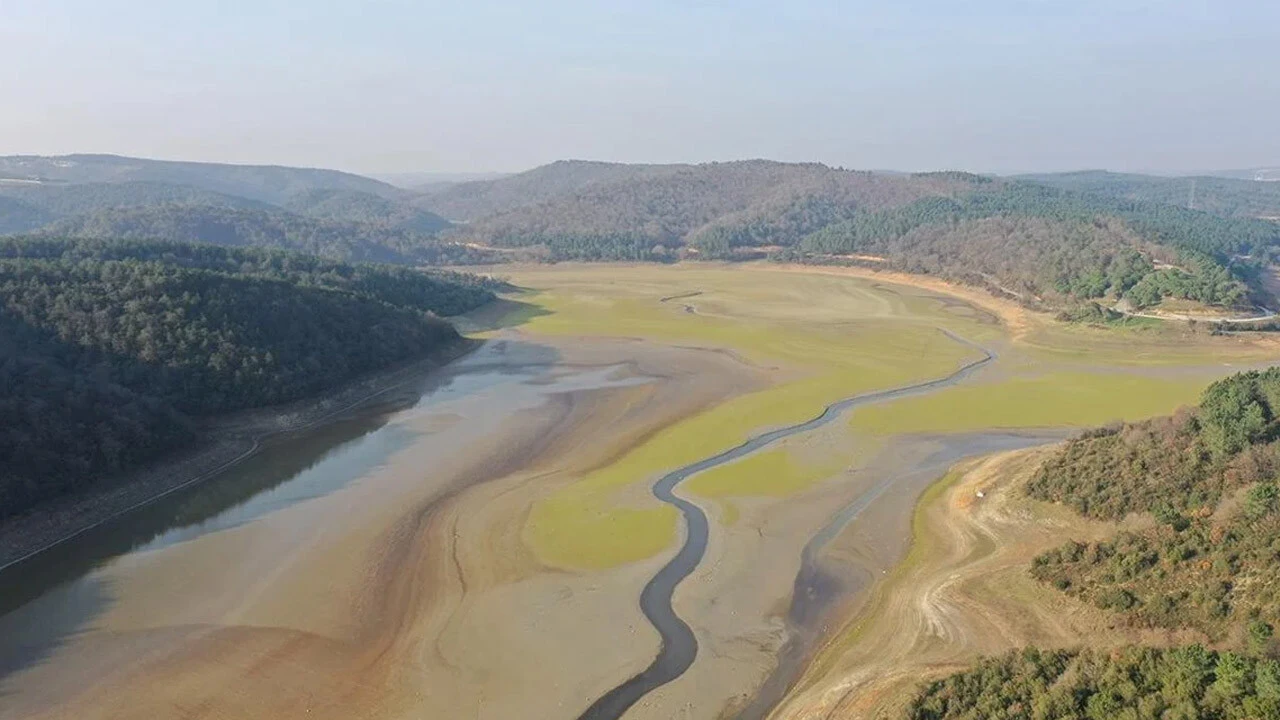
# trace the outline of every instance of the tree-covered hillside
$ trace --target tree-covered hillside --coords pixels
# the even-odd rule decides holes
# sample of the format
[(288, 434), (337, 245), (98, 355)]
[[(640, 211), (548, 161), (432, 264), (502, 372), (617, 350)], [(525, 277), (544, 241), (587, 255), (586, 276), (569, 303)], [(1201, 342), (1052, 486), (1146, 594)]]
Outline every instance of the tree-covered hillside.
[(1207, 176), (1179, 177), (1165, 177), (1097, 171), (1025, 175), (1022, 179), (1063, 189), (1111, 197), (1179, 206), (1231, 217), (1250, 218), (1280, 218), (1280, 183)]
[(432, 189), (425, 189), (413, 202), (452, 221), (469, 221), (576, 194), (592, 187), (621, 181), (661, 177), (691, 167), (686, 165), (649, 165), (568, 160), (556, 162), (514, 175), (492, 179), (442, 185)]
[(548, 243), (554, 252), (558, 238), (630, 237), (672, 249), (705, 238), (705, 251), (712, 255), (726, 233), (729, 246), (796, 243), (802, 234), (847, 216), (858, 207), (879, 209), (898, 206), (932, 195), (959, 191), (969, 183), (946, 176), (908, 177), (844, 171), (817, 164), (794, 164), (763, 161), (745, 161), (680, 167), (655, 176), (641, 176), (592, 186), (584, 190), (474, 221), (462, 230), (465, 235), (487, 243), (509, 247)]
[(968, 283), (979, 277), (1024, 296), (1058, 300), (1126, 296), (1137, 306), (1151, 305), (1168, 296), (1190, 299), (1212, 305), (1231, 306), (1247, 300), (1258, 265), (1275, 254), (1280, 243), (1280, 226), (1261, 220), (1230, 219), (1169, 206), (1082, 195), (1026, 183), (992, 183), (966, 195), (928, 198), (903, 207), (874, 213), (858, 213), (850, 220), (827, 227), (802, 239), (798, 250), (819, 256), (864, 255), (881, 257), (894, 267), (951, 277)]
[(402, 201), (393, 200), (370, 193), (342, 190), (318, 189), (296, 195), (283, 204), (284, 208), (298, 214), (331, 221), (354, 222), (426, 234), (434, 234), (449, 227), (450, 223), (440, 216)]
[(1045, 465), (1026, 487), (1033, 497), (1063, 503), (1092, 518), (1114, 519), (1133, 513), (1152, 513), (1158, 524), (1146, 530), (1125, 532), (1112, 539), (1095, 543), (1071, 542), (1035, 560), (1034, 577), (1100, 606), (1114, 609), (1131, 622), (1170, 628), (1192, 627), (1217, 640), (1225, 639), (1260, 650), (1269, 648), (1280, 614), (1280, 512), (1276, 480), (1280, 475), (1280, 368), (1239, 374), (1209, 386), (1198, 407), (1167, 418), (1091, 432), (1073, 441)]
[(1141, 310), (1171, 299), (1238, 310), (1277, 302), (1263, 282), (1280, 243), (1280, 223), (1253, 217), (1270, 213), (1275, 194), (1270, 184), (1217, 178), (1197, 178), (1198, 210), (1175, 201), (1182, 180), (1098, 173), (1035, 176), (1036, 183), (953, 172), (906, 174), (856, 172), (813, 163), (783, 163), (759, 160), (691, 165), (634, 165), (566, 160), (507, 177), (460, 183), (416, 194), (352, 175), (315, 170), (140, 161), (106, 156), (72, 156), (65, 158), (0, 158), (0, 175), (43, 178), (38, 183), (0, 182), (0, 233), (45, 232), (57, 236), (152, 238), (293, 249), (346, 260), (426, 264), (460, 264), (503, 261), (737, 259), (768, 256), (791, 261), (842, 264), (855, 263), (938, 276), (1015, 296), (1026, 304), (1065, 310), (1064, 318), (1106, 317), (1111, 305)]
[(1280, 717), (1280, 662), (1227, 652), (1214, 652), (1195, 645), (1175, 649), (1127, 648), (1112, 652), (1027, 649), (984, 660), (972, 669), (927, 685), (912, 703), (906, 716), (913, 720), (1272, 720)]
[(168, 204), (115, 208), (62, 220), (42, 229), (42, 234), (60, 237), (87, 238), (158, 239), (234, 246), (280, 248), (345, 260), (405, 263), (447, 261), (450, 253), (464, 253), (463, 249), (450, 247), (419, 231), (375, 223), (313, 218), (275, 209), (266, 210), (239, 208), (217, 205)]
[[(6, 234), (30, 232), (56, 220), (119, 208), (181, 203), (264, 210), (272, 209), (272, 205), (240, 197), (226, 195), (190, 186), (148, 182), (69, 184), (0, 184), (0, 197), (20, 201), (38, 210), (40, 216), (22, 224), (8, 222)], [(12, 218), (0, 207), (0, 218)]]
[(189, 417), (283, 402), (310, 395), (365, 373), (445, 348), (459, 339), (452, 327), (434, 314), (467, 311), (493, 298), (486, 281), (458, 274), (425, 275), (403, 268), (348, 265), (280, 252), (160, 243), (112, 243), (6, 239), (0, 245), (0, 453), (7, 465), (0, 477), (0, 516), (11, 514), (157, 456), (191, 439)]
[[(873, 262), (882, 267), (933, 274), (1014, 294), (1027, 303), (1063, 306), (1100, 297), (1144, 308), (1171, 297), (1224, 307), (1241, 306), (1266, 299), (1257, 277), (1280, 243), (1280, 224), (1244, 217), (1224, 217), (1172, 205), (953, 172), (900, 175), (853, 172), (820, 165), (749, 161), (688, 166), (640, 166), (630, 174), (611, 164), (605, 179), (562, 186), (550, 182), (543, 196), (525, 191), (515, 208), (478, 218), (454, 231), (453, 237), (480, 245), (535, 249), (546, 259), (666, 260), (681, 256), (718, 259), (770, 252), (785, 259), (815, 262)], [(495, 182), (534, 182), (537, 172)], [(549, 165), (543, 172), (556, 178), (570, 170)]]
[(365, 192), (388, 197), (401, 197), (404, 192), (388, 184), (354, 174), (322, 169), (153, 160), (109, 155), (79, 154), (53, 157), (26, 155), (0, 157), (0, 178), (13, 178), (63, 184), (147, 182), (186, 186), (277, 205), (298, 194), (317, 189), (333, 189)]
[(1108, 611), (1114, 622), (1139, 628), (1160, 628), (1198, 635), (1220, 649), (1214, 653), (1197, 644), (1171, 648), (1126, 647), (1104, 652), (1029, 648), (982, 661), (973, 668), (922, 687), (907, 713), (912, 720), (1000, 718), (1248, 720), (1280, 719), (1280, 668), (1276, 629), (1280, 621), (1280, 430), (1280, 368), (1238, 374), (1207, 387), (1198, 406), (1169, 417), (1086, 432), (1049, 459), (1025, 487), (1031, 497), (1067, 505), (1089, 518), (1115, 520), (1134, 513), (1150, 515), (1155, 522), (1096, 543), (1071, 541), (1034, 559), (1030, 574), (1052, 588)]
[(52, 217), (34, 205), (16, 198), (0, 195), (0, 235), (26, 232), (50, 222)]

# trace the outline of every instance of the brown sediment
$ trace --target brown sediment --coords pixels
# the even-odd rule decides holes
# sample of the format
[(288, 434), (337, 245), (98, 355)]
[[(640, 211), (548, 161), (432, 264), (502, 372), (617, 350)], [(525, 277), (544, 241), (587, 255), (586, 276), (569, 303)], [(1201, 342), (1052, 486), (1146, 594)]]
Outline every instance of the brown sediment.
[[(434, 430), (368, 478), (329, 495), (289, 507), (254, 522), (149, 553), (128, 555), (102, 572), (116, 599), (87, 631), (70, 639), (43, 664), (9, 678), (0, 717), (126, 718), (431, 717), (572, 717), (579, 705), (647, 663), (659, 642), (635, 606), (635, 594), (660, 559), (584, 576), (542, 568), (524, 547), (519, 533), (529, 505), (545, 493), (616, 457), (663, 426), (765, 382), (761, 373), (721, 354), (625, 342), (575, 340), (556, 344), (565, 366), (624, 367), (644, 384), (554, 394), (539, 407), (514, 412), (490, 431), (466, 433), (471, 417), (413, 419)], [(601, 628), (632, 629), (625, 644)]]
[(1049, 316), (1042, 313), (1036, 313), (1013, 301), (993, 295), (980, 289), (946, 281), (935, 277), (860, 267), (840, 267), (777, 263), (754, 263), (744, 266), (758, 271), (795, 272), (831, 275), (883, 281), (923, 289), (956, 297), (997, 315), (1008, 329), (1012, 339), (1019, 340), (1034, 328), (1034, 322), (1047, 320)]
[(1111, 646), (1137, 641), (1158, 644), (1190, 639), (1166, 633), (1121, 628), (1104, 613), (1036, 583), (1026, 571), (1032, 557), (1070, 538), (1102, 538), (1116, 531), (1114, 525), (1083, 520), (1065, 511), (1028, 500), (1019, 490), (1048, 450), (1040, 448), (999, 454), (963, 464), (957, 481), (917, 508), (916, 535), (910, 557), (875, 587), (865, 606), (839, 632), (833, 633), (802, 681), (770, 717), (779, 720), (900, 717), (921, 681), (964, 668), (979, 657), (1031, 644), (1044, 647)]

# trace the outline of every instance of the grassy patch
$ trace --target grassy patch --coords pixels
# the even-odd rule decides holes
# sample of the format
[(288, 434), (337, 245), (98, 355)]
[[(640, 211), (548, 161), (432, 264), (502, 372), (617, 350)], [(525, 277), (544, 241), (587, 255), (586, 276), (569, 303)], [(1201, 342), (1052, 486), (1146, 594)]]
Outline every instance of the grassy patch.
[(886, 435), (925, 432), (951, 432), (992, 428), (1016, 428), (1062, 426), (1094, 426), (1117, 420), (1133, 420), (1168, 413), (1180, 406), (1194, 402), (1210, 378), (1198, 376), (1163, 378), (1116, 372), (1108, 373), (1057, 372), (1038, 376), (1013, 378), (1004, 382), (956, 386), (932, 394), (859, 409), (851, 416), (851, 426), (858, 430)]
[[(618, 277), (616, 268), (581, 268), (567, 274), (563, 271), (535, 272), (518, 280), (523, 285), (550, 289), (522, 297), (539, 305), (543, 312), (522, 314), (522, 330), (534, 334), (641, 337), (661, 342), (731, 349), (755, 364), (790, 370), (796, 379), (730, 401), (666, 428), (610, 465), (536, 503), (525, 534), (532, 548), (543, 561), (561, 567), (597, 568), (652, 556), (675, 541), (675, 514), (613, 507), (617, 492), (633, 484), (651, 482), (662, 473), (735, 446), (764, 429), (806, 421), (839, 398), (947, 374), (977, 353), (939, 333), (935, 320), (953, 317), (947, 313), (933, 317), (905, 308), (902, 300), (845, 279), (798, 276), (762, 284), (757, 276), (723, 270), (636, 269), (636, 273)], [(774, 476), (749, 479), (749, 490), (736, 494), (781, 493), (819, 479), (811, 469), (777, 464)], [(700, 482), (713, 493), (726, 491), (729, 475), (717, 473)], [(660, 303), (659, 298), (695, 288), (703, 293), (677, 303)], [(680, 303), (697, 304), (697, 313), (685, 312)], [(778, 463), (782, 454), (753, 462)], [(827, 305), (843, 308), (841, 315), (832, 311)]]
[[(598, 568), (650, 557), (675, 543), (677, 515), (666, 507), (617, 507), (619, 496), (631, 485), (651, 482), (662, 473), (729, 448), (766, 429), (805, 421), (839, 398), (944, 376), (977, 353), (943, 336), (939, 327), (985, 343), (1006, 337), (1002, 328), (954, 301), (902, 286), (850, 278), (802, 273), (761, 273), (703, 265), (651, 266), (563, 265), (504, 269), (519, 285), (531, 289), (497, 326), (514, 325), (530, 335), (637, 337), (669, 344), (729, 349), (753, 364), (782, 370), (780, 384), (730, 401), (667, 428), (611, 464), (535, 504), (525, 533), (530, 546), (545, 562), (562, 567)], [(1000, 427), (1084, 426), (1166, 413), (1194, 399), (1213, 371), (1155, 378), (1125, 371), (1097, 372), (1100, 366), (1132, 368), (1189, 364), (1222, 367), (1225, 361), (1261, 360), (1270, 349), (1188, 333), (1184, 328), (1145, 326), (1097, 328), (1038, 322), (1024, 342), (1004, 347), (996, 364), (1009, 379), (946, 389), (929, 395), (861, 409), (852, 414), (851, 428), (881, 436), (912, 432), (948, 432)], [(764, 458), (690, 479), (691, 491), (720, 499), (740, 494), (784, 494), (810, 481), (806, 470), (786, 466), (781, 455)], [(660, 298), (695, 292), (679, 300), (663, 303)]]
[(589, 488), (571, 486), (567, 490), (554, 494), (533, 507), (525, 528), (526, 541), (534, 548), (540, 560), (548, 565), (569, 569), (601, 569), (618, 566), (652, 557), (671, 545), (676, 532), (678, 513), (675, 508), (665, 505), (644, 509), (612, 507)]
[(783, 449), (757, 452), (733, 463), (714, 468), (694, 476), (684, 483), (683, 487), (692, 493), (711, 498), (750, 496), (782, 496), (802, 490), (830, 476), (839, 470), (841, 463), (812, 463), (796, 458), (793, 452)]

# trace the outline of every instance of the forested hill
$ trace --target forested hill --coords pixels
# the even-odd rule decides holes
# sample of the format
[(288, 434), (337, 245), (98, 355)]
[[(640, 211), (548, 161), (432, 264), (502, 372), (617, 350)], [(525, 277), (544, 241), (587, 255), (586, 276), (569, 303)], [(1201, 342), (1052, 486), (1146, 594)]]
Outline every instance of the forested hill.
[[(347, 235), (349, 248), (334, 255), (350, 259), (396, 259), (386, 253), (401, 253), (407, 248), (433, 244), (430, 238), (450, 226), (442, 217), (409, 203), (412, 193), (368, 178), (333, 171), (293, 168), (151, 161), (113, 156), (72, 156), (58, 157), (0, 156), (0, 234), (21, 234), (45, 230), (54, 223), (66, 223), (62, 235), (82, 227), (111, 236), (111, 225), (130, 215), (140, 218), (125, 231), (145, 231), (149, 237), (220, 242), (215, 234), (192, 230), (201, 227), (215, 209), (229, 216), (239, 213), (237, 233), (254, 242), (318, 252), (324, 244), (332, 250), (343, 242), (321, 238), (313, 242), (272, 239), (287, 224), (287, 234)], [(174, 208), (182, 206), (190, 216), (187, 228), (174, 226)], [(377, 252), (349, 252), (361, 243), (386, 246)], [(303, 221), (289, 217), (300, 216), (314, 221), (308, 230)], [(140, 219), (150, 212), (166, 219)], [(226, 225), (227, 218), (212, 218), (211, 222)], [(420, 262), (424, 258), (414, 255), (404, 261)], [(391, 233), (404, 237), (378, 239)], [(249, 225), (263, 226), (248, 232)]]
[[(680, 257), (732, 259), (769, 252), (785, 259), (815, 262), (860, 262), (912, 272), (928, 273), (1014, 295), (1026, 303), (1057, 307), (1095, 298), (1111, 303), (1125, 297), (1132, 305), (1145, 308), (1169, 296), (1222, 307), (1266, 301), (1257, 276), (1280, 244), (1280, 224), (1248, 217), (1225, 217), (1173, 205), (952, 172), (903, 175), (848, 171), (820, 165), (748, 161), (687, 166), (641, 166), (629, 174), (618, 167), (578, 174), (554, 166), (494, 183), (529, 183), (538, 171), (557, 177), (592, 177), (569, 190), (544, 188), (552, 197), (533, 202), (530, 194), (520, 195), (517, 206), (457, 227), (450, 236), (476, 244), (529, 249), (530, 256), (561, 260), (664, 260)], [(478, 184), (463, 184), (452, 191), (459, 194)]]
[(1197, 645), (1173, 649), (1132, 647), (1108, 652), (1093, 651), (1025, 649), (982, 661), (976, 668), (933, 683), (924, 689), (910, 706), (906, 717), (913, 720), (1268, 720), (1280, 719), (1280, 661), (1225, 652), (1214, 652)]
[(61, 156), (0, 156), (0, 178), (50, 184), (73, 184), (147, 182), (191, 187), (272, 204), (280, 204), (299, 194), (318, 189), (357, 191), (393, 198), (402, 196), (404, 192), (388, 184), (354, 174), (324, 169), (166, 161), (108, 155), (81, 154)]
[(913, 720), (973, 719), (993, 717), (1063, 719), (1090, 718), (1200, 718), (1226, 720), (1280, 719), (1280, 651), (1275, 632), (1280, 619), (1280, 497), (1280, 369), (1238, 374), (1209, 386), (1198, 405), (1170, 417), (1090, 431), (1067, 444), (1025, 487), (1032, 498), (1065, 504), (1091, 519), (1118, 519), (1133, 513), (1152, 515), (1154, 522), (1098, 542), (1071, 541), (1034, 559), (1030, 574), (1048, 586), (1105, 610), (1118, 626), (1167, 629), (1182, 637), (1196, 636), (1219, 649), (1214, 653), (1198, 643), (1174, 648), (1123, 647), (1105, 652), (1026, 649), (983, 661), (972, 669), (922, 687), (907, 715)]
[(422, 274), (405, 268), (337, 263), (289, 253), (155, 242), (78, 242), (43, 239), (0, 239), (0, 442), (0, 516), (11, 514), (157, 457), (193, 439), (190, 417), (284, 402), (311, 395), (368, 372), (446, 348), (460, 340), (451, 325), (435, 316), (466, 311), (492, 299), (489, 280), (453, 273)]
[[(368, 221), (372, 214), (351, 209), (350, 216), (359, 220), (334, 219), (324, 200), (308, 205), (307, 210), (323, 217), (304, 216), (278, 209), (259, 209), (217, 205), (174, 203), (114, 208), (61, 220), (44, 227), (39, 233), (57, 237), (91, 238), (154, 239), (294, 250), (343, 260), (403, 263), (453, 263), (467, 255), (465, 248), (448, 246), (427, 233), (390, 221)], [(416, 217), (405, 217), (405, 224), (423, 226), (444, 221), (424, 213)]]
[(574, 160), (559, 161), (510, 176), (452, 184), (426, 189), (414, 202), (453, 221), (472, 221), (483, 217), (580, 193), (592, 187), (621, 181), (662, 177), (692, 167), (687, 165), (643, 165)]
[(1241, 310), (1279, 302), (1262, 281), (1280, 252), (1280, 222), (1263, 219), (1280, 206), (1280, 184), (1218, 178), (1174, 179), (1104, 173), (1043, 175), (1020, 181), (954, 172), (903, 174), (853, 171), (816, 164), (755, 160), (687, 165), (639, 165), (565, 160), (515, 175), (462, 183), (417, 193), (344, 173), (303, 169), (158, 162), (106, 156), (0, 157), (0, 234), (42, 232), (56, 236), (151, 238), (292, 249), (346, 260), (448, 265), (500, 261), (735, 259), (771, 257), (788, 261), (866, 265), (926, 274), (974, 285), (1076, 318), (1106, 318), (1113, 304), (1142, 310), (1176, 299), (1180, 312), (1197, 312), (1197, 305)]
[[(609, 176), (538, 201), (524, 203), (471, 221), (464, 231), (480, 239), (512, 245), (565, 237), (628, 237), (673, 248), (688, 243), (696, 245), (702, 233), (723, 226), (740, 232), (729, 243), (736, 246), (760, 244), (791, 244), (804, 234), (849, 215), (858, 207), (876, 210), (895, 207), (927, 196), (960, 192), (974, 176), (939, 174), (911, 177), (839, 170), (815, 163), (803, 164), (755, 160), (687, 166), (613, 166)], [(558, 169), (555, 165), (495, 182), (509, 184)], [(760, 222), (773, 227), (753, 227)]]
[(1245, 179), (1208, 176), (1167, 177), (1099, 171), (1023, 175), (1022, 179), (1063, 189), (1119, 198), (1179, 206), (1231, 217), (1280, 219), (1280, 182), (1267, 182)]
[(1035, 576), (1071, 594), (1123, 614), (1131, 622), (1170, 628), (1194, 628), (1214, 639), (1262, 649), (1271, 649), (1271, 637), (1280, 619), (1280, 520), (1276, 480), (1280, 473), (1280, 368), (1240, 374), (1213, 384), (1204, 393), (1200, 406), (1170, 417), (1091, 432), (1069, 443), (1027, 486), (1033, 497), (1067, 504), (1086, 516), (1111, 520), (1132, 513), (1153, 513), (1159, 524), (1149, 530), (1128, 532), (1101, 543), (1070, 543), (1036, 560)]
[(342, 190), (318, 189), (295, 195), (282, 205), (285, 209), (299, 214), (326, 220), (361, 223), (427, 234), (433, 234), (450, 227), (450, 223), (439, 215), (403, 202), (394, 201), (374, 194)]

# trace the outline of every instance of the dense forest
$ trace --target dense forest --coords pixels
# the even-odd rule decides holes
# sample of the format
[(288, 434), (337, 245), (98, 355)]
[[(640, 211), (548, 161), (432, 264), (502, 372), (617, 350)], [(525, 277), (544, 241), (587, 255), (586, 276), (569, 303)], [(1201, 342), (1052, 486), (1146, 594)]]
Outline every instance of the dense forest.
[(1124, 296), (1139, 307), (1157, 303), (1163, 297), (1186, 298), (1213, 305), (1234, 306), (1247, 300), (1260, 261), (1270, 258), (1280, 240), (1280, 226), (1265, 221), (1223, 218), (1176, 207), (1086, 196), (1024, 183), (993, 183), (965, 196), (928, 198), (901, 208), (859, 215), (811, 234), (800, 241), (799, 250), (817, 255), (866, 255), (882, 257), (895, 267), (973, 282), (973, 276), (984, 277), (1025, 297), (1087, 300), (1092, 298)]
[(48, 239), (4, 239), (0, 246), (0, 455), (7, 458), (7, 473), (0, 481), (0, 516), (11, 514), (157, 456), (191, 439), (191, 417), (289, 401), (310, 395), (370, 371), (446, 348), (459, 340), (454, 328), (436, 315), (463, 312), (491, 300), (491, 281), (454, 273), (421, 274), (405, 268), (345, 264), (277, 251), (201, 246), (159, 242), (79, 242)]
[(1257, 275), (1280, 241), (1280, 225), (1248, 217), (1227, 217), (1115, 193), (1077, 192), (1044, 185), (951, 172), (898, 175), (846, 171), (821, 165), (746, 161), (688, 166), (623, 166), (580, 163), (557, 164), (511, 177), (456, 186), (420, 202), (449, 198), (476, 200), (469, 212), (492, 211), (452, 230), (452, 238), (483, 246), (532, 249), (531, 256), (549, 259), (669, 261), (674, 258), (735, 259), (770, 253), (783, 260), (826, 263), (873, 262), (877, 266), (940, 276), (1010, 294), (1029, 304), (1064, 307), (1095, 299), (1113, 303), (1123, 297), (1131, 307), (1147, 307), (1169, 296), (1229, 308), (1264, 300)]
[(1207, 176), (1181, 177), (1165, 177), (1097, 171), (1083, 171), (1019, 176), (1026, 180), (1063, 189), (1103, 196), (1185, 207), (1230, 217), (1251, 218), (1267, 217), (1280, 218), (1280, 183)]
[(0, 234), (9, 234), (25, 232), (51, 222), (52, 217), (36, 206), (18, 199), (0, 195)]
[[(666, 172), (592, 184), (582, 190), (476, 219), (459, 232), (465, 236), (489, 243), (513, 246), (544, 243), (559, 236), (585, 238), (626, 236), (646, 239), (652, 245), (681, 246), (715, 226), (737, 236), (736, 247), (765, 234), (749, 231), (753, 224), (774, 222), (789, 211), (793, 218), (776, 226), (810, 230), (832, 219), (832, 205), (848, 210), (855, 206), (874, 208), (897, 207), (933, 194), (959, 191), (968, 183), (947, 176), (911, 177), (844, 171), (817, 164), (794, 164), (763, 161), (745, 161), (676, 167)], [(800, 238), (771, 236), (769, 244), (789, 245)], [(494, 182), (514, 183), (515, 177)]]
[(39, 216), (21, 224), (10, 218), (8, 233), (19, 233), (32, 231), (59, 219), (96, 213), (116, 208), (150, 206), (165, 204), (215, 205), (234, 208), (268, 210), (274, 206), (245, 198), (226, 195), (194, 187), (145, 182), (128, 182), (69, 185), (52, 185), (36, 184), (0, 185), (0, 197), (25, 204), (38, 212)]
[(264, 210), (213, 205), (167, 204), (113, 208), (56, 222), (40, 232), (57, 237), (144, 239), (161, 239), (235, 246), (280, 248), (344, 260), (410, 264), (415, 263), (448, 263), (466, 259), (470, 253), (466, 248), (442, 243), (422, 232), (390, 224), (324, 219), (304, 216), (276, 209)]
[(425, 234), (435, 234), (450, 227), (450, 223), (439, 215), (403, 202), (368, 193), (345, 190), (325, 189), (315, 189), (292, 197), (283, 204), (284, 208), (295, 213), (325, 220), (366, 224)]
[(102, 154), (79, 154), (62, 156), (17, 155), (0, 157), (0, 178), (32, 181), (50, 185), (113, 184), (140, 182), (199, 188), (224, 195), (277, 205), (297, 195), (316, 189), (337, 189), (370, 193), (391, 198), (403, 196), (404, 192), (390, 185), (362, 176), (331, 170), (321, 169), (155, 160)]
[(1085, 516), (1113, 520), (1132, 513), (1152, 513), (1158, 523), (1146, 530), (1124, 532), (1111, 539), (1093, 543), (1070, 542), (1035, 559), (1033, 576), (1101, 607), (1114, 609), (1131, 623), (1172, 628), (1192, 627), (1215, 639), (1225, 639), (1256, 650), (1268, 649), (1280, 612), (1280, 517), (1276, 479), (1280, 474), (1280, 368), (1239, 374), (1210, 385), (1197, 408), (1170, 417), (1091, 432), (1069, 443), (1059, 455), (1046, 463), (1026, 487), (1030, 496), (1069, 505)]
[(911, 720), (1273, 720), (1280, 718), (1280, 662), (1228, 652), (1216, 652), (1194, 645), (1172, 649), (1130, 647), (1111, 652), (1025, 649), (982, 661), (974, 668), (928, 685), (913, 701), (907, 713)]
[(1131, 625), (1193, 631), (1226, 650), (1211, 652), (1196, 644), (1169, 649), (1128, 647), (1106, 652), (1026, 649), (982, 661), (975, 667), (922, 687), (909, 709), (912, 720), (1015, 718), (1280, 719), (1280, 677), (1275, 630), (1280, 616), (1280, 504), (1280, 369), (1241, 373), (1207, 387), (1198, 406), (1169, 417), (1085, 432), (1047, 461), (1025, 487), (1030, 497), (1068, 505), (1090, 519), (1116, 520), (1135, 513), (1151, 515), (1155, 522), (1099, 542), (1071, 542), (1034, 558), (1030, 574), (1047, 585), (1109, 611), (1117, 621)]
[(580, 193), (593, 187), (618, 182), (662, 177), (692, 167), (688, 165), (642, 165), (573, 160), (562, 160), (513, 175), (494, 179), (445, 184), (423, 190), (412, 202), (452, 221), (470, 221)]
[[(1075, 173), (1008, 179), (953, 172), (905, 174), (860, 172), (816, 164), (754, 160), (693, 165), (638, 165), (564, 160), (511, 176), (406, 190), (357, 176), (320, 170), (160, 162), (103, 156), (0, 158), (0, 233), (41, 232), (56, 236), (153, 238), (291, 249), (344, 260), (453, 265), (500, 262), (732, 260), (768, 257), (792, 262), (859, 264), (937, 276), (990, 289), (1036, 307), (1063, 310), (1062, 318), (1105, 321), (1110, 309), (1131, 310), (1156, 306), (1167, 298), (1232, 309), (1276, 302), (1261, 281), (1268, 265), (1280, 255), (1280, 223), (1268, 221), (1278, 190), (1272, 184), (1222, 178), (1174, 179), (1104, 173)], [(1195, 203), (1177, 198), (1195, 186)]]

